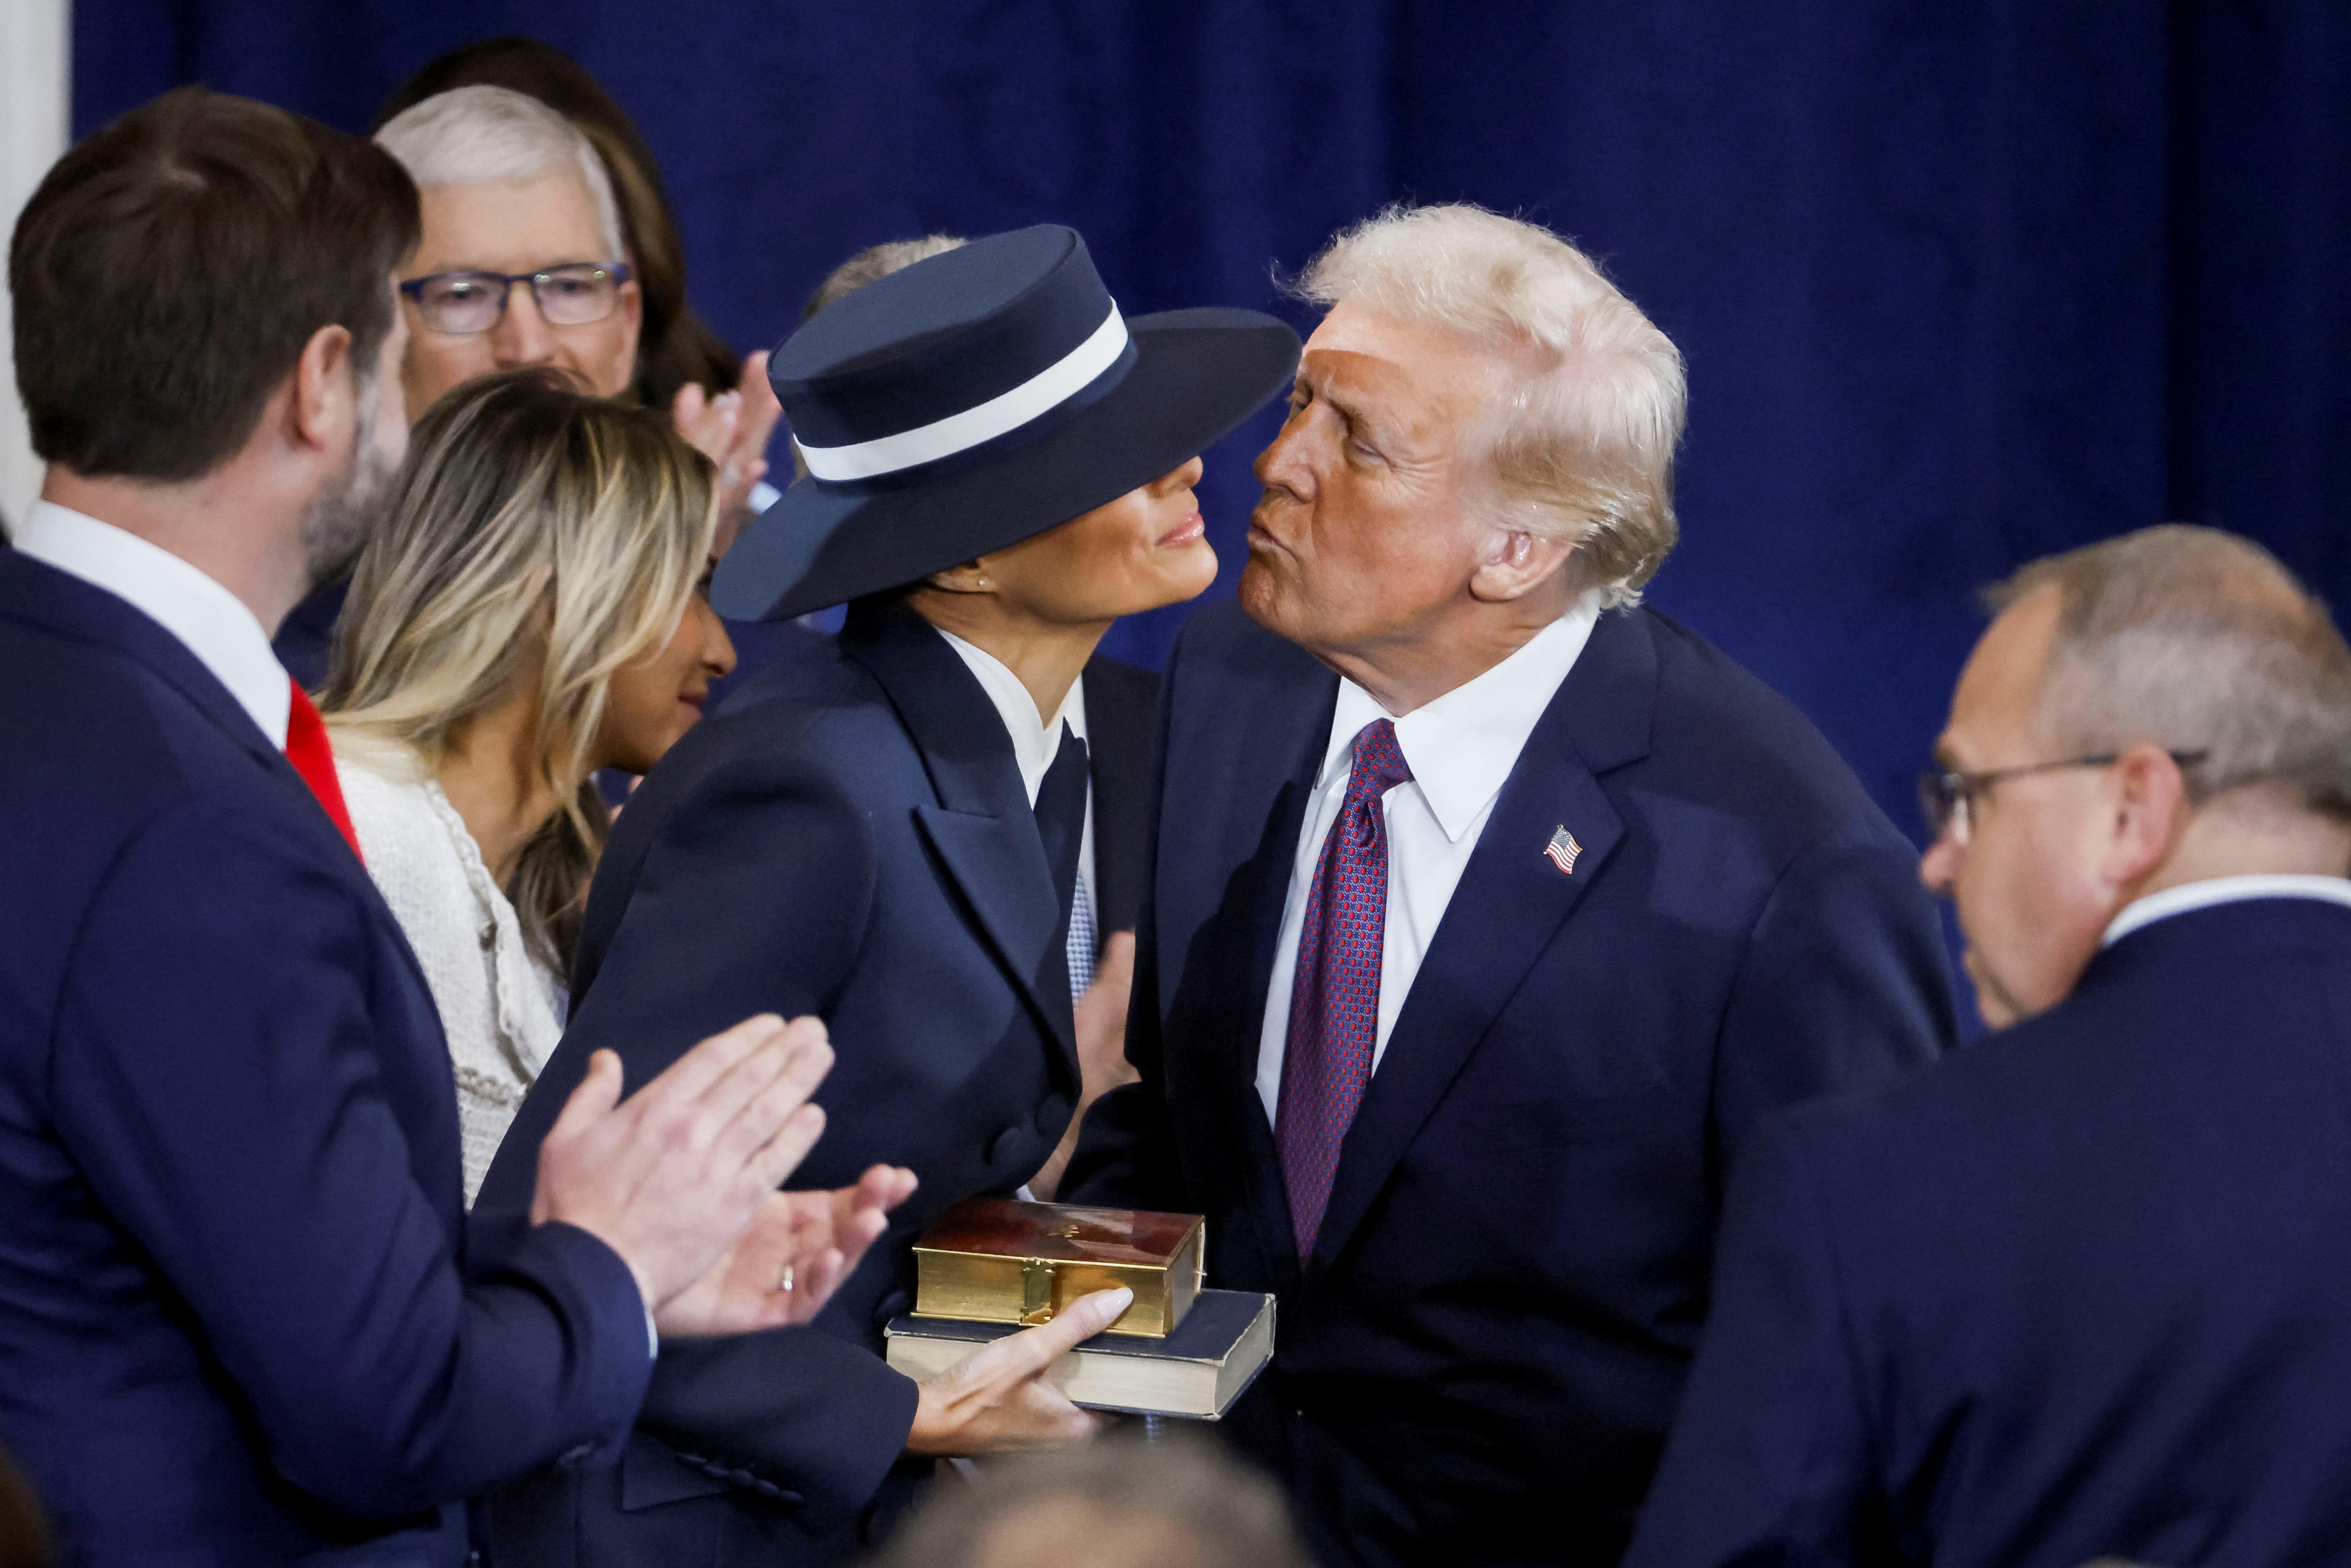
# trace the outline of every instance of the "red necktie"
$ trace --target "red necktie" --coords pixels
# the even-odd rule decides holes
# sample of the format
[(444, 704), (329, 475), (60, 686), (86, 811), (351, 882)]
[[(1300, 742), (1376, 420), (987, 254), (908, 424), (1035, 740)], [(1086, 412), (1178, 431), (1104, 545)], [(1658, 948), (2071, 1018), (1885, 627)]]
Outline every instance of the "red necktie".
[(319, 800), (330, 821), (349, 843), (354, 855), (365, 861), (340, 789), (334, 758), (321, 716), (298, 682), (291, 682), (292, 696), (285, 756)]
[(1300, 1257), (1310, 1258), (1330, 1197), (1343, 1141), (1369, 1082), (1377, 1025), (1389, 871), (1382, 799), (1387, 789), (1412, 779), (1391, 721), (1381, 717), (1356, 736), (1347, 791), (1323, 844), (1303, 915), (1276, 1113), (1276, 1139)]

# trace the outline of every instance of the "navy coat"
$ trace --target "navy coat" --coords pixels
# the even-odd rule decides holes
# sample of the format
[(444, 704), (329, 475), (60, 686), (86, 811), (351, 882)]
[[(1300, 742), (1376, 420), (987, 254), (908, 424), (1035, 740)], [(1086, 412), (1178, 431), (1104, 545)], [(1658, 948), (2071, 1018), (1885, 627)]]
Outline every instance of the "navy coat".
[(2351, 908), (2279, 898), (2220, 905), (2154, 922), (2097, 955), (2069, 999), (1905, 1084), (1808, 1108), (1759, 1134), (1740, 1174), (1722, 1240), (1716, 1312), (1633, 1556), (1643, 1568), (1759, 1563), (2072, 1568), (2095, 1558), (2252, 1568), (2343, 1563), (2351, 1541)]
[(627, 1266), (605, 1245), (576, 1228), (471, 1226), (464, 1211), (454, 1082), (433, 1000), (394, 917), (301, 779), (218, 681), (171, 634), (117, 597), (13, 551), (0, 551), (0, 1433), (54, 1514), (67, 1564), (458, 1563), (465, 1555), (459, 1499), (535, 1462), (609, 1459), (619, 1450), (649, 1375), (643, 1306)]
[[(1296, 1258), (1270, 1126), (1255, 1088), (1260, 1022), (1302, 816), (1334, 711), (1336, 675), (1229, 606), (1194, 617), (1165, 679), (1154, 834), (1127, 1047), (1143, 1082), (1096, 1103), (1066, 1190), (1076, 1199), (1206, 1213), (1213, 1284), (1280, 1296), (1275, 1366), (1228, 1427), (1287, 1478), (1317, 1548), (1330, 1563), (1614, 1563), (1625, 1546), (1707, 1307), (1708, 1260), (1724, 1172), (1750, 1124), (1769, 1107), (1891, 1075), (1933, 1058), (1954, 1032), (1944, 947), (1910, 850), (1816, 732), (1791, 707), (1687, 631), (1646, 610), (1606, 613), (1521, 751), (1449, 905), (1346, 1138), (1313, 1258)], [(1584, 847), (1570, 875), (1541, 852), (1562, 825)]]
[[(728, 1340), (664, 1345), (637, 1434), (615, 1472), (538, 1475), (499, 1494), (489, 1509), (502, 1566), (829, 1562), (857, 1552), (911, 1501), (932, 1462), (898, 1462), (915, 1409), (915, 1385), (883, 1364), (881, 1326), (911, 1303), (913, 1237), (948, 1204), (978, 1194), (1008, 1195), (1043, 1164), (1066, 1128), (1079, 1087), (1057, 895), (1008, 735), (987, 695), (953, 649), (910, 609), (855, 610), (837, 639), (777, 662), (670, 751), (622, 813), (596, 878), (573, 974), (575, 1011), (564, 1040), (511, 1128), (482, 1190), (482, 1206), (528, 1206), (538, 1143), (593, 1050), (613, 1048), (639, 1082), (700, 1037), (759, 1010), (824, 1018), (838, 1058), (819, 1094), (829, 1125), (792, 1186), (838, 1187), (877, 1161), (912, 1166), (921, 1187), (813, 1325)], [(1131, 740), (1134, 683), (1101, 687), (1089, 671), (1089, 727), (1095, 734), (1097, 866), (1106, 915), (1138, 879), (1132, 869), (1144, 772)]]

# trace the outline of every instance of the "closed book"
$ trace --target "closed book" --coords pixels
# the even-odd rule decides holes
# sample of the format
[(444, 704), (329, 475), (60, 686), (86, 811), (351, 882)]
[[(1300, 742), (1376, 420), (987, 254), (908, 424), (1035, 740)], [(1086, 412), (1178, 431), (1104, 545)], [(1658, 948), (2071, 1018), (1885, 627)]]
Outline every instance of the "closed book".
[[(1163, 1339), (1100, 1333), (1061, 1356), (1045, 1375), (1074, 1404), (1103, 1411), (1219, 1419), (1264, 1367), (1273, 1347), (1275, 1298), (1266, 1294), (1203, 1289), (1179, 1328)], [(905, 1316), (894, 1319), (884, 1329), (889, 1365), (920, 1381), (944, 1372), (988, 1343), (1020, 1330), (1019, 1325)]]
[(1205, 1251), (1205, 1223), (1200, 1216), (974, 1197), (948, 1207), (918, 1238), (913, 1249), (918, 1270), (914, 1315), (1024, 1325), (1043, 1323), (1086, 1293), (1124, 1286), (1134, 1293), (1133, 1302), (1108, 1332), (1159, 1338), (1177, 1328), (1199, 1289)]

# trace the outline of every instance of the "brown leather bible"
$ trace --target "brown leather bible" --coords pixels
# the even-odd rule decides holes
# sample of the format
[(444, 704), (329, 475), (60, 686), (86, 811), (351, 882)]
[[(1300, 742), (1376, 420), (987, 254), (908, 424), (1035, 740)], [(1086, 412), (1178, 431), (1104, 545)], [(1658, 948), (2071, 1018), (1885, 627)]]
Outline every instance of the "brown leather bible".
[(1205, 1222), (1197, 1216), (975, 1197), (949, 1207), (920, 1237), (914, 1247), (919, 1278), (913, 1316), (1029, 1325), (1045, 1322), (1075, 1300), (1096, 1291), (1125, 1285), (1135, 1300), (1107, 1332), (1162, 1338), (1175, 1331), (1199, 1293), (1205, 1253)]

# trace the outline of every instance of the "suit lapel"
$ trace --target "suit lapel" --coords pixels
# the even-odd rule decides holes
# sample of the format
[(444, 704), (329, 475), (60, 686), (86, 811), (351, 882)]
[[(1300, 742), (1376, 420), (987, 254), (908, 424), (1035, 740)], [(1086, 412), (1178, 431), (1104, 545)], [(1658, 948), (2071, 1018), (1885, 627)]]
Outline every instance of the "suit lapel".
[(1133, 928), (1136, 921), (1149, 810), (1150, 751), (1156, 683), (1147, 674), (1098, 656), (1089, 663), (1082, 676), (1091, 765), (1094, 836), (1094, 895), (1100, 933)]
[(1060, 900), (1004, 727), (992, 701), (952, 648), (920, 616), (903, 605), (853, 609), (839, 640), (841, 648), (879, 681), (922, 758), (938, 802), (914, 808), (918, 829), (972, 912), (972, 915), (1052, 1040), (1071, 1086), (1077, 1082), (1073, 1014), (1062, 950)]
[[(1605, 868), (1624, 835), (1624, 822), (1600, 785), (1597, 776), (1646, 754), (1655, 698), (1656, 653), (1647, 623), (1636, 612), (1604, 615), (1580, 658), (1531, 734), (1497, 801), (1416, 976), (1345, 1140), (1314, 1254), (1315, 1268), (1327, 1268), (1358, 1227), (1410, 1143), (1460, 1069)], [(1583, 848), (1567, 873), (1543, 851), (1562, 826)]]
[(299, 777), (224, 685), (176, 636), (120, 597), (18, 551), (0, 549), (0, 611), (62, 636), (110, 647), (137, 661), (175, 689), (241, 749), (308, 792)]
[[(1172, 731), (1165, 772), (1173, 792), (1161, 800), (1158, 915), (1164, 930), (1186, 932), (1180, 950), (1160, 954), (1162, 1019), (1176, 1019), (1198, 1051), (1229, 1140), (1263, 1265), (1274, 1289), (1294, 1290), (1300, 1276), (1276, 1144), (1255, 1085), (1266, 1000), (1302, 823), (1327, 745), (1338, 677), (1294, 646), (1265, 634), (1240, 653), (1213, 711), (1199, 712), (1191, 727)], [(1184, 907), (1170, 907), (1171, 888), (1186, 887)]]

